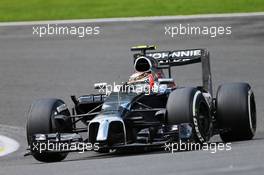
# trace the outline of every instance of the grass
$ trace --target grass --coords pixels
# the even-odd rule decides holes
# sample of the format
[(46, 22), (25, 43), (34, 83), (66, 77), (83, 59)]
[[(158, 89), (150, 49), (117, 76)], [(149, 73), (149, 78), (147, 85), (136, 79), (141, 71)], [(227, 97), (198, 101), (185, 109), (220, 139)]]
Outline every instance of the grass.
[(0, 0), (0, 21), (22, 21), (45, 20), (74, 19), (103, 18), (117, 17), (152, 16), (177, 15), (202, 14), (215, 13), (253, 12), (264, 11), (264, 0)]

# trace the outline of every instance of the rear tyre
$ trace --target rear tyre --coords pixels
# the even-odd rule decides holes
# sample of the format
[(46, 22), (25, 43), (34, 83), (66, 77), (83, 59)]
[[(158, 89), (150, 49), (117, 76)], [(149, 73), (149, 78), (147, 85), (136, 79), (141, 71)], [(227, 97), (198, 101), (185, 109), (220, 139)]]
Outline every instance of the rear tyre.
[[(62, 100), (56, 99), (41, 99), (33, 103), (28, 114), (27, 127), (26, 126), (27, 132), (27, 136), (28, 144), (32, 146), (32, 139), (33, 135), (38, 134), (46, 134), (60, 132), (71, 132), (72, 130), (72, 123), (70, 117), (65, 120), (66, 121), (62, 123), (58, 121), (55, 121), (54, 116), (59, 114), (61, 115), (70, 116), (70, 113), (65, 104)], [(32, 151), (32, 154), (35, 159), (42, 162), (56, 162), (65, 159), (68, 153), (50, 153), (44, 152), (40, 153), (37, 151)]]
[(231, 83), (222, 85), (218, 88), (216, 100), (216, 118), (219, 126), (222, 131), (220, 132), (220, 136), (224, 142), (236, 141), (249, 140), (253, 138), (255, 134), (256, 128), (256, 108), (254, 94), (249, 84), (245, 83)]
[(185, 123), (190, 123), (193, 127), (193, 139), (195, 142), (199, 142), (201, 143), (206, 142), (210, 139), (211, 133), (211, 126), (212, 128), (211, 122), (210, 109), (201, 91), (200, 91), (196, 88), (191, 87), (189, 88), (183, 88), (174, 90), (169, 96), (166, 107), (167, 109), (167, 121), (169, 125), (173, 125)]

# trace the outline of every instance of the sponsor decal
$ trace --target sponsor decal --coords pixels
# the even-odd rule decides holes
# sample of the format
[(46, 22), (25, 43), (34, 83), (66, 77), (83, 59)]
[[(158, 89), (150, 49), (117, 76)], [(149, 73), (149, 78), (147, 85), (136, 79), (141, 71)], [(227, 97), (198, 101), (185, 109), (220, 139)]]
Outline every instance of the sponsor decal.
[(178, 58), (193, 57), (197, 57), (201, 56), (201, 50), (199, 49), (195, 49), (197, 50), (187, 50), (177, 51), (167, 52), (163, 52), (147, 53), (146, 55), (154, 58), (157, 59), (171, 58)]
[(59, 113), (65, 110), (67, 110), (67, 108), (66, 104), (63, 104), (58, 107), (57, 108), (57, 112)]

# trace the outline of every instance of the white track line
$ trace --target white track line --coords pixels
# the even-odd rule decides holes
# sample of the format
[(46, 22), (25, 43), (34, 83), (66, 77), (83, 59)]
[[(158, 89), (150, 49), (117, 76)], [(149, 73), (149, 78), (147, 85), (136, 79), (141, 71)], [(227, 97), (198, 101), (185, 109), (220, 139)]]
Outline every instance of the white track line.
[(253, 13), (237, 13), (217, 14), (210, 14), (194, 15), (190, 15), (170, 16), (162, 16), (144, 17), (140, 17), (120, 18), (112, 18), (92, 19), (85, 19), (67, 20), (63, 20), (43, 21), (39, 21), (19, 22), (4, 22), (0, 23), (0, 26), (20, 26), (33, 25), (54, 24), (64, 24), (85, 23), (99, 23), (116, 22), (120, 22), (141, 21), (150, 21), (169, 20), (190, 19), (197, 19), (218, 18), (239, 17), (264, 16), (264, 12), (255, 12)]
[(19, 143), (16, 141), (12, 139), (2, 135), (0, 135), (0, 157), (3, 156), (4, 156), (11, 153), (15, 151), (19, 148)]

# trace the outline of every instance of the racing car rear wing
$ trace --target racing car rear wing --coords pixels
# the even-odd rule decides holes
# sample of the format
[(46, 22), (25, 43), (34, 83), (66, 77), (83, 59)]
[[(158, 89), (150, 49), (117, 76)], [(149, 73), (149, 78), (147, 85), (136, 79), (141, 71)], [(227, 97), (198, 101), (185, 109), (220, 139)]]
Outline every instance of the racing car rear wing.
[(145, 55), (153, 58), (157, 60), (159, 64), (158, 66), (161, 68), (165, 68), (174, 66), (178, 66), (196, 63), (201, 62), (202, 53), (206, 51), (203, 49), (192, 49), (190, 50), (182, 50), (170, 51), (152, 52), (146, 53)]
[(177, 66), (181, 66), (190, 64), (199, 63), (201, 62), (202, 66), (202, 71), (203, 85), (204, 89), (208, 91), (212, 96), (212, 83), (211, 76), (210, 59), (209, 52), (205, 49), (192, 49), (180, 50), (168, 51), (148, 52), (145, 51), (149, 50), (153, 50), (156, 48), (153, 46), (144, 46), (146, 47), (141, 46), (140, 48), (134, 47), (133, 47), (132, 51), (137, 51), (141, 50), (141, 53), (134, 54), (134, 58), (136, 58), (143, 55), (149, 57), (154, 58), (158, 63), (158, 68), (163, 69), (168, 69), (169, 78), (171, 78), (171, 67)]

